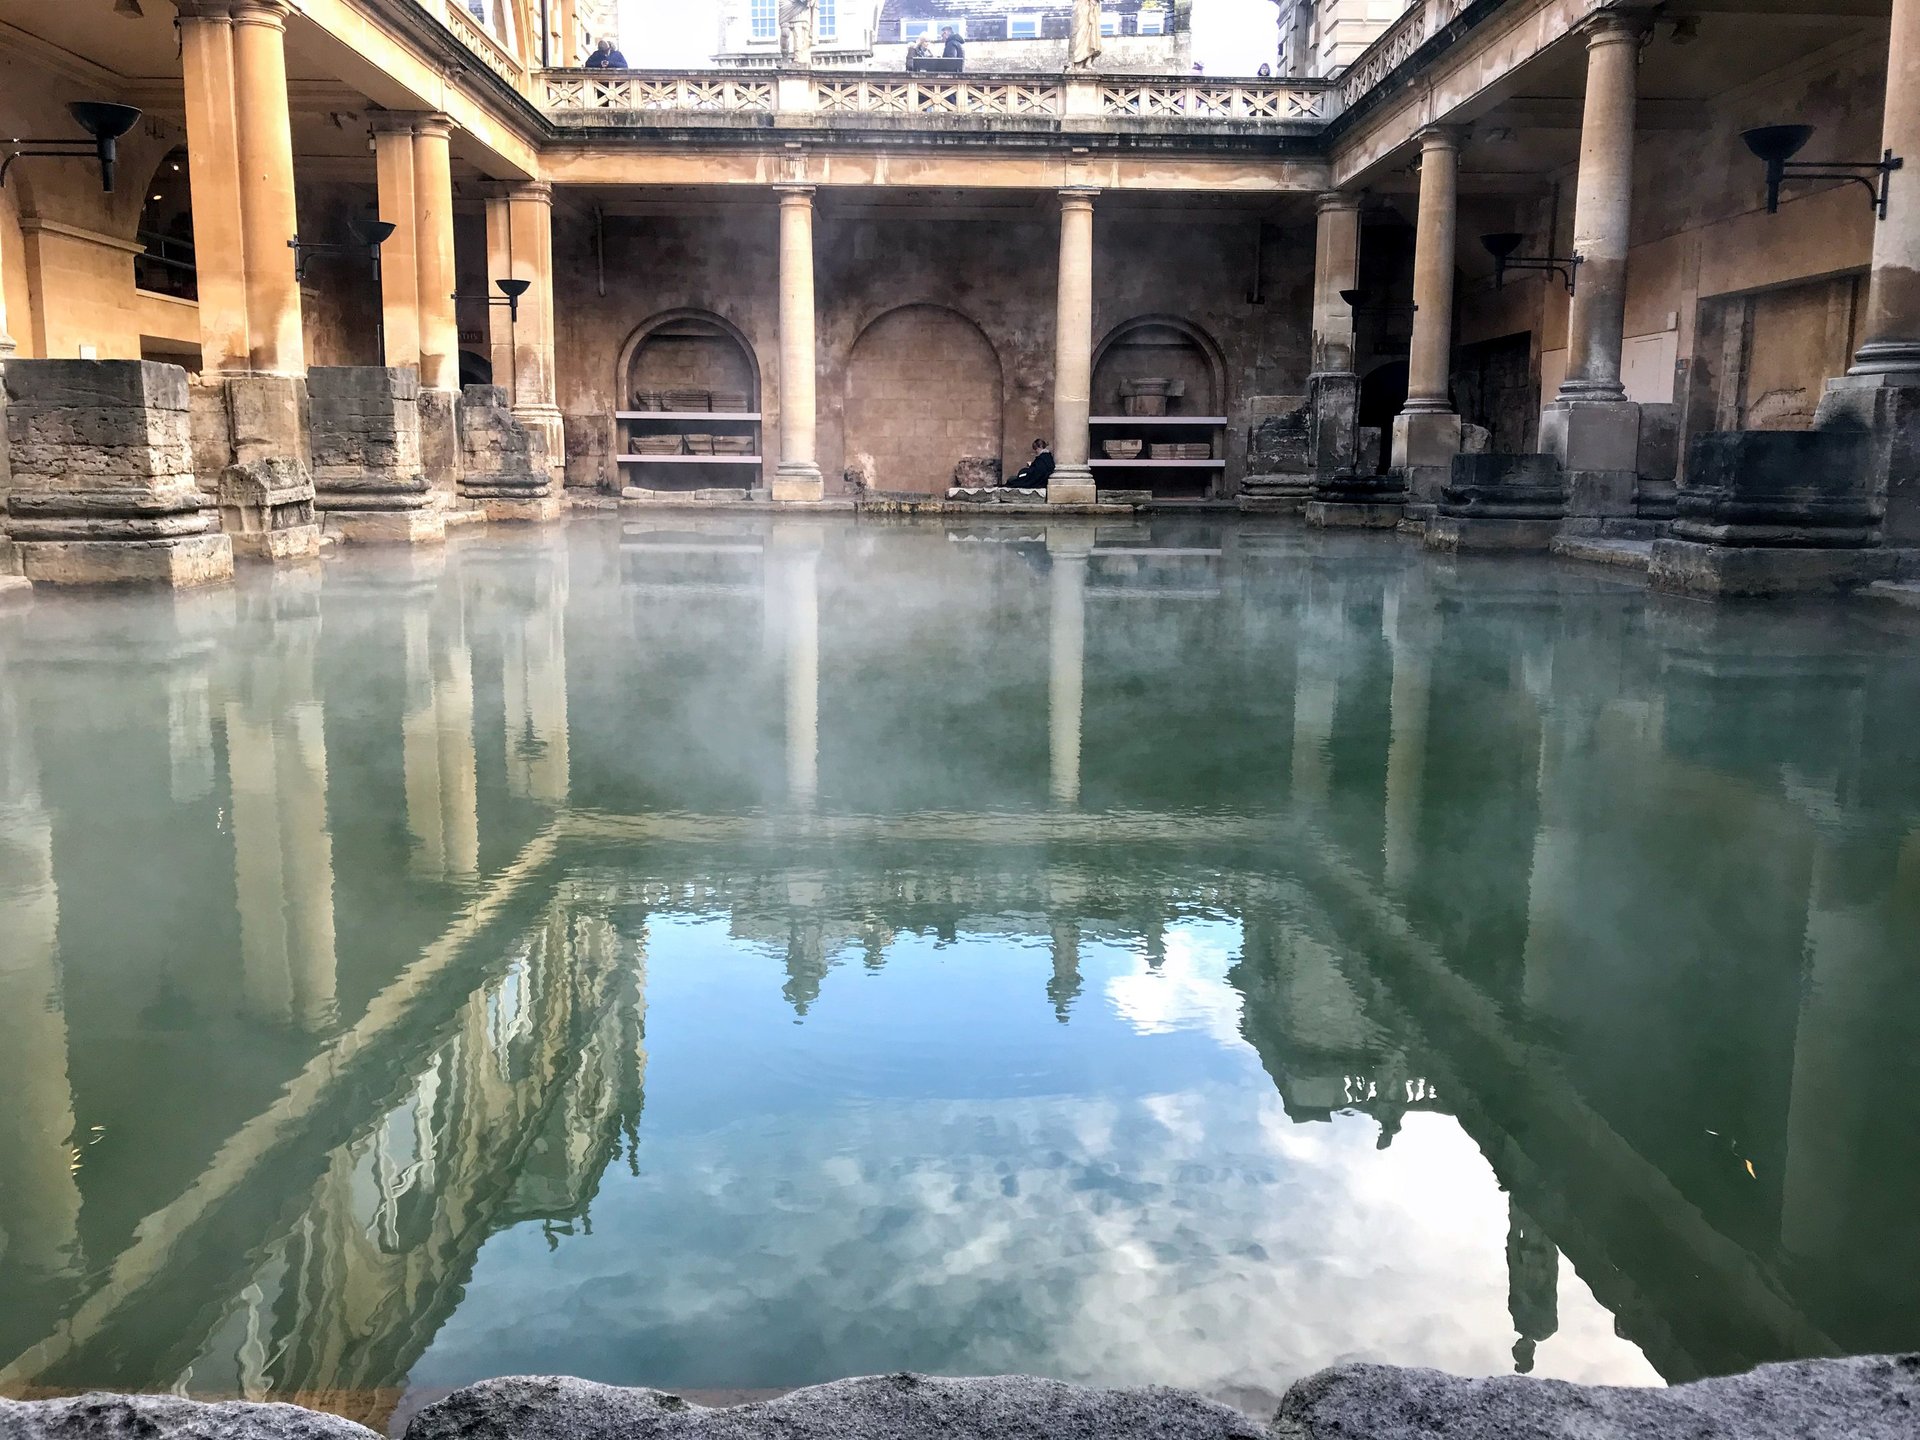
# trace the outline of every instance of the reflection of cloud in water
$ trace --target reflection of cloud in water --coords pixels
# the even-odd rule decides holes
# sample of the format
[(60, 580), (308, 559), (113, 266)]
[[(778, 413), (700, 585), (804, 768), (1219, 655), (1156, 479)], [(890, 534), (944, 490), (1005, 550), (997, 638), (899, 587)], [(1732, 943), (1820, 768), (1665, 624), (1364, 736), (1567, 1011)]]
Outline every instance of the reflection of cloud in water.
[[(1297, 1376), (1335, 1360), (1365, 1358), (1487, 1374), (1511, 1369), (1505, 1250), (1508, 1205), (1484, 1159), (1450, 1117), (1414, 1113), (1388, 1151), (1375, 1149), (1375, 1123), (1357, 1115), (1306, 1128), (1287, 1121), (1277, 1097), (1209, 1085), (1145, 1099), (1023, 1099), (846, 1104), (643, 1143), (639, 1177), (613, 1172), (594, 1209), (592, 1235), (567, 1238), (553, 1254), (531, 1226), (495, 1238), (483, 1252), (463, 1304), (412, 1376), (431, 1386), (505, 1371), (566, 1371), (606, 1380), (688, 1387), (796, 1384), (897, 1367), (967, 1374), (1028, 1371), (1101, 1384), (1182, 1383), (1260, 1410)], [(1540, 1346), (1535, 1373), (1589, 1380), (1658, 1384), (1657, 1376), (1563, 1263), (1557, 1336)]]
[(1243, 1045), (1240, 1032), (1241, 996), (1227, 982), (1227, 973), (1238, 957), (1239, 926), (1226, 923), (1197, 923), (1167, 928), (1164, 939), (1164, 959), (1158, 967), (1151, 966), (1142, 954), (1130, 973), (1113, 976), (1106, 983), (1106, 993), (1116, 1013), (1137, 1032), (1146, 1036), (1190, 1029), (1205, 1032), (1224, 1045)]

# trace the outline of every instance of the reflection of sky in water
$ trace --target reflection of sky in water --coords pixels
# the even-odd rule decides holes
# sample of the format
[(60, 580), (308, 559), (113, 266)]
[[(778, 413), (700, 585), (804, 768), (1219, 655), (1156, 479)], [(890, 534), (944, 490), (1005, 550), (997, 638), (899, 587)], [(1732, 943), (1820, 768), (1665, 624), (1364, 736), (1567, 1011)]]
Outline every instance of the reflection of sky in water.
[[(1476, 1146), (1449, 1115), (1413, 1112), (1386, 1150), (1370, 1116), (1296, 1125), (1238, 1029), (1240, 997), (1224, 978), (1238, 951), (1237, 925), (1196, 919), (1169, 926), (1157, 969), (1135, 944), (1082, 939), (1079, 994), (1063, 1027), (1047, 998), (1052, 951), (1035, 937), (896, 938), (879, 973), (845, 950), (801, 1024), (783, 999), (776, 955), (729, 939), (725, 921), (654, 918), (648, 923), (648, 1067), (637, 1176), (616, 1160), (592, 1208), (592, 1231), (549, 1239), (532, 1223), (498, 1234), (482, 1250), (462, 1303), (411, 1374), (431, 1387), (505, 1371), (562, 1371), (612, 1381), (698, 1387), (796, 1384), (902, 1367), (953, 1373), (1031, 1371), (1098, 1383), (1176, 1383), (1263, 1405), (1296, 1376), (1340, 1359), (1369, 1358), (1488, 1374), (1511, 1370), (1506, 1198)], [(1659, 1382), (1564, 1261), (1558, 1264), (1558, 1332), (1539, 1346), (1534, 1372), (1586, 1381)]]

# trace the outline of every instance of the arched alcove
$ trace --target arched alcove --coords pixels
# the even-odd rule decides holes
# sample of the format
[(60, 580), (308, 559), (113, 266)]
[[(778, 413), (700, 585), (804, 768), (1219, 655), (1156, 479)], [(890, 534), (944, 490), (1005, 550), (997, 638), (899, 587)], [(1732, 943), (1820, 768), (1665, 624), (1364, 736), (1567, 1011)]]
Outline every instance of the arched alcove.
[(911, 304), (888, 311), (869, 323), (853, 344), (845, 374), (844, 433), (847, 464), (859, 456), (871, 456), (874, 488), (893, 493), (945, 494), (960, 460), (1000, 457), (1002, 438), (1002, 371), (995, 349), (975, 323), (958, 312), (933, 304)]
[(692, 309), (676, 309), (653, 316), (636, 329), (622, 348), (615, 375), (614, 452), (622, 486), (667, 490), (754, 486), (763, 472), (760, 371), (752, 345), (735, 326), (714, 313)]
[(1145, 315), (1128, 320), (1112, 330), (1096, 351), (1091, 400), (1094, 414), (1117, 415), (1123, 412), (1121, 389), (1126, 381), (1164, 377), (1182, 387), (1183, 393), (1169, 408), (1173, 411), (1194, 415), (1223, 415), (1227, 402), (1224, 358), (1218, 345), (1204, 330), (1181, 318), (1167, 315)]
[(134, 260), (135, 286), (144, 291), (187, 299), (197, 298), (189, 161), (185, 147), (178, 147), (162, 158), (144, 192), (136, 237), (145, 248)]
[(714, 313), (681, 308), (652, 317), (637, 329), (623, 348), (616, 377), (617, 409), (659, 409), (658, 403), (640, 404), (640, 397), (679, 392), (719, 393), (745, 396), (747, 411), (760, 409), (759, 373), (751, 345), (737, 329)]

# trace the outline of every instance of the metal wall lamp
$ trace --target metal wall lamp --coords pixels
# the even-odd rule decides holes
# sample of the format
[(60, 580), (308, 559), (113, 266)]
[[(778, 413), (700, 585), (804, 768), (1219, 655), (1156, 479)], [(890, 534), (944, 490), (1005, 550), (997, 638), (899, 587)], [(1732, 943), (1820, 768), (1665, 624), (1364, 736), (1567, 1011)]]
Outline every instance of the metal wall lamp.
[(1887, 148), (1878, 162), (1796, 162), (1791, 159), (1806, 145), (1816, 131), (1814, 126), (1789, 124), (1758, 127), (1743, 132), (1742, 138), (1750, 151), (1765, 164), (1767, 213), (1777, 213), (1781, 186), (1785, 179), (1824, 179), (1853, 181), (1866, 187), (1878, 220), (1887, 219), (1890, 175), (1904, 166), (1904, 160)]
[(1389, 304), (1373, 306), (1366, 304), (1366, 297), (1364, 292), (1357, 289), (1344, 289), (1338, 292), (1341, 298), (1349, 307), (1356, 317), (1369, 314), (1388, 315), (1417, 313), (1418, 308), (1416, 304), (1397, 305)]
[(505, 305), (509, 310), (510, 323), (517, 322), (517, 310), (520, 299), (531, 286), (532, 282), (526, 279), (506, 278), (494, 282), (502, 295), (498, 296), (484, 293), (477, 295), (462, 295), (456, 292), (450, 298), (459, 301), (483, 301), (490, 306)]
[(1534, 270), (1562, 275), (1569, 296), (1575, 293), (1578, 267), (1583, 263), (1583, 257), (1576, 253), (1568, 257), (1518, 257), (1513, 254), (1524, 237), (1516, 232), (1499, 232), (1480, 236), (1481, 243), (1494, 260), (1494, 282), (1496, 290), (1503, 287), (1506, 272), (1510, 270)]
[(367, 249), (377, 269), (381, 244), (395, 232), (395, 224), (376, 219), (368, 222), (354, 222), (349, 227), (356, 237), (355, 242), (303, 242), (297, 234), (287, 241), (295, 256), (294, 275), (296, 283), (305, 281), (309, 258), (315, 253), (336, 253)]
[(0, 160), (0, 185), (4, 185), (7, 170), (20, 158), (96, 158), (100, 167), (103, 192), (113, 192), (118, 139), (126, 134), (141, 117), (142, 112), (135, 107), (108, 102), (82, 101), (68, 103), (68, 111), (77, 124), (88, 133), (89, 140), (12, 138), (4, 160)]

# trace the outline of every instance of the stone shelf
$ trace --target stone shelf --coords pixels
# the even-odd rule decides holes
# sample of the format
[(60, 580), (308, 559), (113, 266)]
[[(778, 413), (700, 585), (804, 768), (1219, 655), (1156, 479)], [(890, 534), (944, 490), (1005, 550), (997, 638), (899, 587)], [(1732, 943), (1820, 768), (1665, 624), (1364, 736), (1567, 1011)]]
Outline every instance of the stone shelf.
[(651, 455), (625, 454), (614, 457), (619, 464), (690, 464), (761, 465), (764, 458), (758, 455)]
[(706, 411), (616, 411), (615, 418), (621, 421), (699, 422), (758, 423), (762, 418), (760, 412)]
[(1172, 426), (1217, 427), (1225, 426), (1229, 421), (1223, 416), (1097, 416), (1090, 416), (1089, 423), (1096, 426)]
[(1094, 469), (1109, 468), (1201, 468), (1224, 469), (1226, 464), (1225, 459), (1114, 459), (1096, 458), (1088, 462)]

